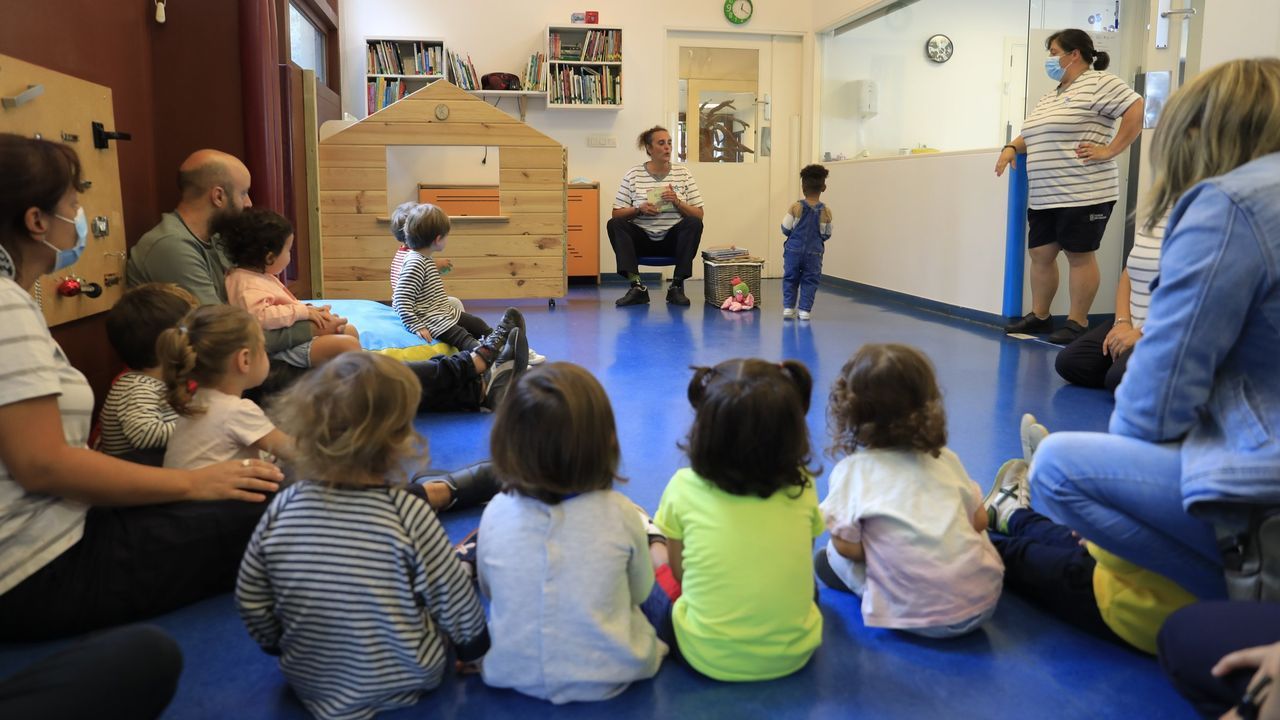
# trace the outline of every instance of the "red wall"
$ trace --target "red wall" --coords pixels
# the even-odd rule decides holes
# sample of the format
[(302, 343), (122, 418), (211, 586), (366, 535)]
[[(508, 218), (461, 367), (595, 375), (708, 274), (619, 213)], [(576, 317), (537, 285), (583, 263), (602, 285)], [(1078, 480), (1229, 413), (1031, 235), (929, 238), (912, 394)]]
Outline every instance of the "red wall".
[[(118, 143), (126, 240), (131, 245), (158, 221), (160, 214), (177, 204), (176, 173), (180, 161), (193, 150), (210, 146), (241, 156), (244, 150), (244, 127), (241, 103), (237, 1), (169, 2), (166, 25), (155, 24), (153, 3), (141, 0), (0, 0), (0, 52), (111, 88), (115, 113), (114, 129), (132, 133), (132, 140)], [(102, 315), (57, 326), (52, 333), (74, 365), (88, 376), (99, 405), (120, 365), (106, 340)]]

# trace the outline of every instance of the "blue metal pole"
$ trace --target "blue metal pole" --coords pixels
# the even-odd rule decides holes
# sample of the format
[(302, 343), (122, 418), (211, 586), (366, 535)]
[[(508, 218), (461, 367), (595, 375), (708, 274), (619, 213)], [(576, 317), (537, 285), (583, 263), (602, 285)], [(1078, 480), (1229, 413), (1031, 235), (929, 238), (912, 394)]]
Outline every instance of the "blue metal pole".
[(1003, 315), (1007, 318), (1022, 317), (1023, 285), (1026, 239), (1026, 221), (1028, 202), (1028, 185), (1025, 154), (1019, 154), (1017, 158), (1017, 168), (1009, 167), (1008, 205), (1006, 227), (1006, 242), (1003, 305)]

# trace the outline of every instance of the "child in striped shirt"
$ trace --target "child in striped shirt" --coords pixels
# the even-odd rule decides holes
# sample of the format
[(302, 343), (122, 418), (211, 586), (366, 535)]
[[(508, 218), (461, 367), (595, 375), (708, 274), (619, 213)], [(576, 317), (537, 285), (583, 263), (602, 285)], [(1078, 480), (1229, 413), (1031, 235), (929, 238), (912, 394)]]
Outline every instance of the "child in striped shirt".
[(164, 330), (174, 327), (198, 303), (191, 294), (177, 285), (165, 283), (147, 283), (127, 292), (106, 315), (106, 331), (110, 344), (126, 366), (126, 371), (114, 381), (103, 406), (100, 433), (95, 449), (107, 454), (154, 466), (162, 465), (164, 452), (179, 417), (169, 403), (160, 364), (156, 357), (156, 340)]
[(483, 610), (469, 578), (428, 502), (405, 489), (403, 467), (408, 458), (426, 453), (426, 445), (412, 426), (421, 389), (417, 378), (403, 363), (373, 353), (349, 353), (304, 376), (283, 395), (277, 408), (280, 426), (296, 438), (298, 482), (282, 490), (267, 508), (246, 550), (235, 591), (237, 608), (250, 633), (266, 652), (279, 656), (280, 668), (305, 707), (318, 718), (369, 718), (378, 712), (411, 705), (441, 683), (447, 668), (447, 640), (452, 641), (462, 672), (484, 655), (490, 643)]
[[(470, 351), (479, 346), (479, 339), (494, 331), (483, 319), (464, 311), (446, 294), (441, 275), (441, 266), (432, 255), (444, 250), (451, 226), (448, 215), (435, 205), (423, 203), (409, 211), (404, 224), (404, 242), (410, 251), (405, 257), (394, 286), (393, 305), (406, 328), (429, 342), (437, 340), (449, 344), (461, 351)], [(545, 362), (545, 357), (530, 348), (528, 356), (530, 366)]]

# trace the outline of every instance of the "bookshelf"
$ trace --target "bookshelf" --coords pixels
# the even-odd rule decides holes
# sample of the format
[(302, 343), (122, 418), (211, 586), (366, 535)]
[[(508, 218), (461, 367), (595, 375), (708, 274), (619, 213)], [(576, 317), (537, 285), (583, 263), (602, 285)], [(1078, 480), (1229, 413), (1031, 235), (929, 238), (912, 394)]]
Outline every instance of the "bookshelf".
[(440, 39), (396, 37), (392, 38), (366, 38), (366, 114), (371, 114), (445, 76), (447, 56), (444, 41)]
[(594, 25), (572, 25), (568, 26), (549, 26), (547, 30), (547, 108), (557, 108), (618, 110), (622, 107), (622, 28)]

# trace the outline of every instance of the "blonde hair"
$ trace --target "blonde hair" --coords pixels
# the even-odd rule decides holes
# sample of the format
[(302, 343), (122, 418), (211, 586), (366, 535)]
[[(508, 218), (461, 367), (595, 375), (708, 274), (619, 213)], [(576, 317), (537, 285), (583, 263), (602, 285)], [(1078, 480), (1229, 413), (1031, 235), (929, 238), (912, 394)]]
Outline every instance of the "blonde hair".
[[(548, 504), (557, 504), (567, 495), (611, 488), (619, 478), (620, 448), (616, 433), (615, 417), (608, 397), (597, 379), (581, 366), (563, 362), (552, 362), (522, 375), (509, 390), (498, 410), (492, 427), (490, 444), (492, 461), (505, 490), (534, 498)], [(556, 432), (548, 433), (538, 428), (557, 428)]]
[(168, 390), (169, 402), (179, 414), (190, 416), (202, 411), (190, 405), (197, 385), (211, 383), (226, 373), (229, 359), (243, 348), (258, 352), (262, 347), (262, 336), (257, 321), (243, 309), (228, 305), (207, 305), (193, 309), (175, 327), (164, 330), (156, 340), (156, 359), (162, 369), (163, 378)]
[(449, 234), (451, 227), (448, 215), (439, 207), (428, 203), (423, 203), (418, 205), (409, 212), (405, 222), (404, 233), (405, 237), (404, 244), (411, 249), (416, 250), (422, 249), (428, 246), (438, 238)]
[(419, 203), (412, 201), (408, 201), (401, 204), (393, 211), (390, 217), (390, 229), (394, 238), (403, 245), (406, 243), (406, 224), (411, 211), (417, 207)]
[(1216, 66), (1200, 74), (1172, 95), (1162, 113), (1154, 137), (1152, 163), (1156, 175), (1146, 213), (1145, 227), (1149, 232), (1185, 192), (1201, 181), (1225, 174), (1255, 159), (1280, 150), (1280, 58), (1258, 58), (1233, 60)]
[(294, 438), (297, 450), (294, 467), (302, 478), (335, 486), (359, 484), (357, 479), (370, 476), (385, 477), (400, 473), (402, 483), (408, 479), (403, 467), (405, 458), (416, 457), (425, 465), (429, 459), (426, 440), (414, 429), (413, 422), (421, 395), (421, 384), (414, 374), (403, 362), (375, 353), (346, 353), (303, 376), (281, 395), (273, 407), (273, 418), (280, 429)]

